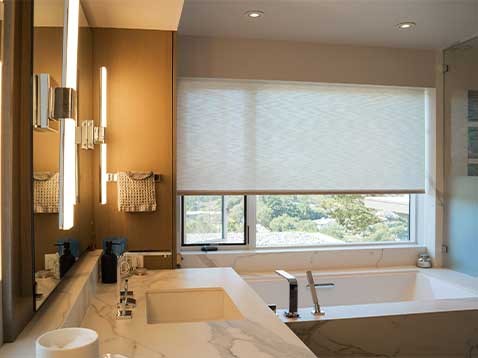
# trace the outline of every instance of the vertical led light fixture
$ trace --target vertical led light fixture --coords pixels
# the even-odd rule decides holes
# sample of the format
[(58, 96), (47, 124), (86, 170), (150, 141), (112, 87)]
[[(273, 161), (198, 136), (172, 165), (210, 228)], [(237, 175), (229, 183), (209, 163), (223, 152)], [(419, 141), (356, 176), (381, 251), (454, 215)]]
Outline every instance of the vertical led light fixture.
[[(103, 65), (100, 69), (100, 127), (104, 130), (107, 126), (107, 69)], [(107, 203), (107, 143), (101, 143), (100, 146), (100, 203), (104, 205)]]
[[(77, 178), (76, 171), (76, 118), (60, 118), (60, 154), (59, 177), (59, 228), (62, 230), (68, 230), (72, 228), (74, 224), (74, 210), (76, 202), (76, 182)], [(70, 88), (76, 91), (77, 85), (77, 62), (78, 42), (79, 20), (79, 0), (65, 0), (64, 13), (63, 50), (62, 83), (62, 88)]]

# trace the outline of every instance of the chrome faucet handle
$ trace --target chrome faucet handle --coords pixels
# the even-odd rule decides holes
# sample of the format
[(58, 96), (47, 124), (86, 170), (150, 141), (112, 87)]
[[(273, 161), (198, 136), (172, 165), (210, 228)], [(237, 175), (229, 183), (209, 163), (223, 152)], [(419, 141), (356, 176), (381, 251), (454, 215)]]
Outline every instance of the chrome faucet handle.
[(132, 310), (128, 310), (127, 309), (123, 310), (118, 310), (116, 314), (116, 319), (119, 320), (132, 319)]
[(136, 306), (136, 299), (133, 298), (133, 291), (128, 289), (128, 279), (125, 279), (124, 284), (124, 289), (120, 290), (120, 294), (119, 303), (117, 304), (117, 308), (125, 310), (126, 309), (135, 308)]
[(134, 291), (130, 290), (126, 291), (125, 290), (121, 290), (120, 292), (120, 296), (123, 297), (133, 297), (134, 295)]
[(136, 299), (135, 299), (131, 297), (121, 297), (120, 300), (120, 302), (118, 306), (124, 305), (125, 308), (135, 308), (136, 306)]
[(314, 310), (312, 313), (315, 315), (324, 315), (325, 313), (321, 308), (319, 303), (318, 300), (316, 289), (316, 285), (311, 271), (310, 270), (306, 272), (308, 282), (308, 286), (310, 289), (311, 294), (314, 305)]
[(133, 297), (134, 293), (133, 291), (128, 289), (128, 279), (125, 279), (124, 282), (124, 286), (123, 290), (120, 291), (120, 297)]
[(116, 318), (117, 320), (132, 319), (132, 310), (130, 309), (128, 309), (127, 305), (120, 300), (120, 303), (117, 304)]
[[(329, 283), (317, 283), (315, 284), (315, 288), (333, 288), (335, 287), (335, 283), (331, 283), (333, 282)], [(309, 284), (306, 285), (307, 289), (308, 288), (312, 286)]]

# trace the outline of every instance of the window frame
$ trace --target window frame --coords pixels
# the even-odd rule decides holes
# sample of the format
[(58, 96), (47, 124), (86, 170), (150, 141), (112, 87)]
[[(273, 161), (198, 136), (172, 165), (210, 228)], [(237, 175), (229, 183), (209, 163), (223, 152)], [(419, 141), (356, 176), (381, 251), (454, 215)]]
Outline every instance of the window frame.
[[(231, 246), (236, 248), (239, 247), (248, 247), (248, 237), (249, 229), (247, 220), (248, 218), (247, 212), (248, 214), (247, 196), (243, 194), (244, 202), (244, 239), (243, 243), (198, 243), (188, 244), (184, 242), (185, 236), (185, 216), (184, 203), (185, 197), (184, 195), (180, 197), (180, 232), (181, 246), (182, 248), (193, 247), (216, 246)], [(218, 194), (217, 196), (221, 196), (223, 198), (228, 195), (222, 195)], [(224, 212), (221, 214), (224, 215)]]
[(337, 244), (306, 245), (302, 246), (277, 246), (257, 247), (256, 242), (256, 207), (256, 195), (244, 195), (244, 208), (245, 212), (244, 225), (244, 244), (240, 243), (222, 243), (214, 244), (210, 243), (204, 244), (184, 244), (184, 217), (185, 213), (184, 206), (184, 195), (180, 195), (179, 206), (180, 216), (179, 251), (195, 251), (204, 246), (216, 246), (220, 251), (233, 250), (270, 250), (274, 251), (283, 250), (303, 250), (329, 248), (335, 248), (333, 249), (360, 247), (373, 246), (381, 246), (388, 247), (408, 245), (418, 245), (417, 231), (418, 229), (417, 225), (419, 212), (418, 208), (419, 202), (417, 194), (409, 194), (409, 240), (405, 241), (375, 242), (364, 242)]

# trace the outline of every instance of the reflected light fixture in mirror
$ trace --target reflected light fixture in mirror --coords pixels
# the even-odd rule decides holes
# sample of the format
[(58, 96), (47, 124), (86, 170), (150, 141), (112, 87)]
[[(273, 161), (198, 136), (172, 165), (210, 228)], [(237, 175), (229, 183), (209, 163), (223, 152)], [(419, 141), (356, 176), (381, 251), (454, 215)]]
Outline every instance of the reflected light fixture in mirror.
[[(62, 230), (68, 230), (72, 228), (74, 224), (74, 209), (76, 202), (76, 118), (62, 118), (60, 124), (60, 154), (59, 177), (60, 192), (59, 193), (59, 228)], [(79, 0), (65, 0), (64, 30), (63, 43), (62, 87), (71, 88), (76, 91), (77, 83), (77, 62), (78, 42), (79, 20)]]
[[(107, 127), (107, 69), (103, 65), (100, 69), (100, 127), (104, 129)], [(100, 146), (100, 203), (103, 205), (107, 203), (107, 144), (103, 142)]]

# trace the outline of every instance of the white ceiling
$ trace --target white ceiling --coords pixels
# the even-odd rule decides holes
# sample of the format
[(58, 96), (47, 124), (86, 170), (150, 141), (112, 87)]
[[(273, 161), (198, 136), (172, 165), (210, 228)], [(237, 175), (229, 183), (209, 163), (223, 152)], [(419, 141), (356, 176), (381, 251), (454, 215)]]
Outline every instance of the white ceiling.
[(125, 28), (134, 29), (143, 29), (166, 30), (173, 31), (177, 30), (180, 17), (183, 5), (183, 0), (81, 0), (85, 12), (91, 27)]
[[(478, 0), (255, 0), (185, 0), (179, 28), (179, 34), (203, 36), (266, 39), (376, 46), (435, 49), (445, 48), (455, 43), (478, 34)], [(266, 13), (262, 18), (253, 20), (243, 15), (246, 10), (261, 10)], [(400, 30), (395, 25), (406, 20), (418, 23), (416, 27), (408, 31)]]

